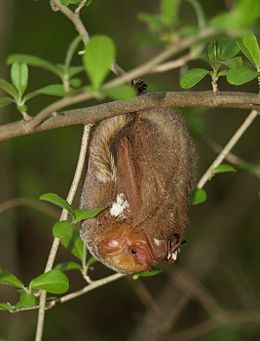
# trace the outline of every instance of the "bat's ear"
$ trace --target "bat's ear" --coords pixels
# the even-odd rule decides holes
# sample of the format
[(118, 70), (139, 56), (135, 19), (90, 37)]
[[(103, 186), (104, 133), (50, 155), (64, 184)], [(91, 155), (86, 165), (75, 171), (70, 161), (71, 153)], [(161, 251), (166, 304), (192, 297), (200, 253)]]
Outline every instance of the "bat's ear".
[(136, 211), (140, 206), (140, 193), (137, 181), (136, 171), (134, 163), (133, 153), (133, 149), (127, 137), (125, 136), (119, 140), (118, 144), (117, 155), (118, 179), (119, 190), (125, 194), (131, 210)]

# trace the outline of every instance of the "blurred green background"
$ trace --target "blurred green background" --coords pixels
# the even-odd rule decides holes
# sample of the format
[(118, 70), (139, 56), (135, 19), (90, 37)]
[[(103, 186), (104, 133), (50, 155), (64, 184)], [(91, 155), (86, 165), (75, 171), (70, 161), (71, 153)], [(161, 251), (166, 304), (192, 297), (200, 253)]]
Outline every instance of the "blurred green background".
[[(236, 173), (229, 173), (216, 176), (206, 186), (208, 200), (203, 204), (192, 207), (189, 227), (186, 236), (189, 243), (184, 247), (178, 265), (155, 277), (134, 281), (130, 278), (125, 278), (96, 290), (67, 303), (58, 306), (47, 312), (44, 340), (168, 340), (260, 340), (260, 240), (259, 179), (253, 173), (238, 168)], [(36, 199), (44, 192), (54, 192), (65, 197), (70, 185), (79, 150), (82, 127), (70, 127), (18, 138), (0, 143), (0, 203), (13, 198), (29, 198)], [(47, 1), (8, 0), (0, 3), (0, 77), (8, 79), (9, 71), (4, 60), (11, 53), (28, 53), (44, 58), (54, 63), (62, 62), (67, 48), (76, 33), (72, 25), (62, 14), (52, 12)], [(26, 206), (20, 206), (0, 214), (0, 266), (14, 273), (26, 283), (43, 271), (52, 239), (51, 230), (54, 220), (43, 213)], [(138, 1), (94, 0), (92, 5), (83, 11), (82, 18), (90, 34), (107, 34), (114, 40), (117, 46), (118, 63), (127, 70), (147, 60), (161, 50), (161, 46), (145, 44), (143, 33), (147, 27), (136, 18), (139, 12), (157, 12), (158, 0)], [(247, 116), (247, 111), (219, 109), (200, 112), (185, 111), (185, 115), (196, 145), (199, 157), (198, 177), (209, 166), (216, 154), (209, 145), (209, 140), (223, 146)], [(209, 318), (209, 313), (193, 292), (181, 314), (177, 311), (189, 289), (185, 285), (185, 279), (192, 276), (188, 283), (206, 288), (221, 308), (227, 311), (235, 310), (244, 311), (248, 309), (255, 310), (254, 321), (258, 315), (258, 323), (223, 323), (199, 337), (194, 334), (173, 338), (174, 333), (187, 329)], [(0, 339), (11, 341), (33, 341), (37, 317), (37, 311), (12, 314), (0, 311)], [(259, 137), (260, 127), (258, 118), (233, 150), (236, 155), (253, 164), (260, 163)], [(153, 90), (179, 90), (179, 70), (173, 70), (163, 74), (148, 76), (144, 79)], [(57, 81), (50, 73), (30, 67), (29, 89), (33, 90)], [(226, 8), (230, 1), (200, 1), (209, 18)], [(14, 289), (0, 286), (0, 302), (16, 302), (18, 296)], [(0, 112), (1, 124), (19, 119), (19, 115), (13, 105)], [(36, 113), (54, 99), (47, 97), (38, 97), (30, 102), (29, 112)], [(70, 273), (71, 287), (75, 290), (85, 284), (79, 274)], [(94, 278), (99, 278), (111, 272), (100, 265), (95, 265)], [(73, 257), (61, 246), (57, 261), (65, 261)], [(247, 85), (240, 87), (239, 91), (257, 92), (256, 84), (252, 82)], [(181, 12), (187, 23), (194, 20), (188, 6)], [(209, 89), (209, 81), (205, 80), (195, 89)], [(223, 81), (219, 84), (224, 91), (231, 87)], [(187, 271), (182, 279), (183, 269)], [(192, 62), (193, 67), (200, 64)]]

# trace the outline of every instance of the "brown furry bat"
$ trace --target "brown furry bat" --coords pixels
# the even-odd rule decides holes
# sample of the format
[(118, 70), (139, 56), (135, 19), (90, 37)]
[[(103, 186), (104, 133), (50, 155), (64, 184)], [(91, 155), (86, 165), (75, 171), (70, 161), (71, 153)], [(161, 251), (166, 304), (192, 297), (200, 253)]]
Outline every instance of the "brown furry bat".
[(81, 208), (106, 208), (96, 218), (84, 221), (81, 228), (81, 235), (91, 253), (101, 262), (116, 271), (124, 273), (133, 273), (151, 269), (159, 262), (166, 260), (175, 263), (184, 237), (184, 232), (187, 221), (187, 210), (189, 198), (193, 183), (195, 166), (194, 157), (194, 149), (181, 117), (168, 109), (156, 108), (149, 111), (145, 111), (104, 120), (93, 129), (90, 139), (88, 166), (81, 201)]

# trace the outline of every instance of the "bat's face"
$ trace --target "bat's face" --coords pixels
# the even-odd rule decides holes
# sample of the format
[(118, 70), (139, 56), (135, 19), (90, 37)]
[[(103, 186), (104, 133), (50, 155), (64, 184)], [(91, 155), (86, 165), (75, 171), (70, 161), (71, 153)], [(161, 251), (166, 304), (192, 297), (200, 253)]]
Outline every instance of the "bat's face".
[(97, 249), (99, 254), (108, 265), (120, 272), (127, 273), (135, 273), (150, 270), (160, 261), (167, 260), (174, 263), (176, 262), (179, 249), (175, 247), (173, 251), (169, 249), (169, 242), (147, 237), (144, 232), (137, 231), (129, 224), (124, 222), (110, 229), (103, 233), (102, 238), (97, 245)]
[(102, 240), (97, 244), (98, 253), (110, 264), (119, 271), (129, 273), (139, 272), (151, 269), (154, 262), (152, 253), (146, 238), (143, 233), (136, 231), (132, 229), (130, 224), (125, 223), (121, 223), (111, 229), (107, 229), (107, 232), (103, 233)]

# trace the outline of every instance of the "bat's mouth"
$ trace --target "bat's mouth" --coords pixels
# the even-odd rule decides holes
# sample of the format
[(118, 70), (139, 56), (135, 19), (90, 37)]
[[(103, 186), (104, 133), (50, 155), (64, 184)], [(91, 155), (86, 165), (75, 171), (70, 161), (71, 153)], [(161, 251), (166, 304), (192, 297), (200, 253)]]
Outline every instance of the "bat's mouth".
[(173, 264), (177, 262), (179, 254), (180, 254), (181, 247), (186, 241), (184, 240), (180, 241), (179, 235), (176, 234), (174, 240), (170, 241), (171, 240), (161, 240), (154, 238), (147, 238), (147, 241), (155, 262), (157, 263), (163, 261), (167, 261)]

